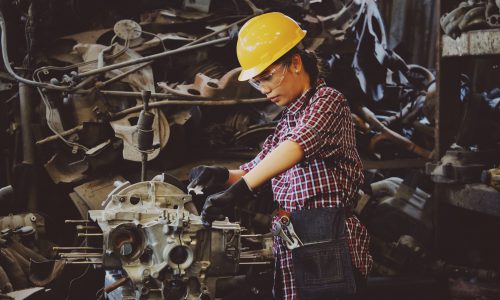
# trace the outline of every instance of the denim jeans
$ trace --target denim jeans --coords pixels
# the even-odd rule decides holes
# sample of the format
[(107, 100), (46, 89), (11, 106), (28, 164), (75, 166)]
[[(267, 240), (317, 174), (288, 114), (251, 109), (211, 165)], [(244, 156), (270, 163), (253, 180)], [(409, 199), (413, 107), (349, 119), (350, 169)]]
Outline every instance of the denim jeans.
[(352, 263), (345, 234), (345, 212), (343, 208), (318, 208), (296, 211), (292, 213), (291, 220), (297, 234), (304, 244), (303, 246), (293, 249), (292, 254), (297, 290), (299, 300), (328, 299), (354, 294), (356, 290)]

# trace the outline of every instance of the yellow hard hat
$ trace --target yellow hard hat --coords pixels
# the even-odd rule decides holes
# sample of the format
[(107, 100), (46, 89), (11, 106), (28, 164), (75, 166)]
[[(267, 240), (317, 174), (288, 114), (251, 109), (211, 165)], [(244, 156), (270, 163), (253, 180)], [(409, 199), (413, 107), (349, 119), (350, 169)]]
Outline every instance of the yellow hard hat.
[(242, 69), (238, 79), (241, 81), (245, 81), (254, 77), (260, 73), (299, 43), (303, 39), (306, 34), (293, 19), (279, 12), (271, 12), (254, 17), (246, 22), (239, 32), (237, 44), (237, 56)]

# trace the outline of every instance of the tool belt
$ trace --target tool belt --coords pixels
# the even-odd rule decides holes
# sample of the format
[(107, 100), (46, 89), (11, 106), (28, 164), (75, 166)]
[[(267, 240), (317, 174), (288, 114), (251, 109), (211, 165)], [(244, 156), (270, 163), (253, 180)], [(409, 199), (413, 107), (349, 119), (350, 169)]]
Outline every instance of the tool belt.
[(292, 212), (290, 217), (295, 230), (303, 245), (292, 250), (293, 263), (298, 296), (299, 300), (320, 299), (331, 299), (335, 297), (354, 294), (356, 290), (352, 263), (345, 234), (345, 209), (329, 207), (300, 210)]

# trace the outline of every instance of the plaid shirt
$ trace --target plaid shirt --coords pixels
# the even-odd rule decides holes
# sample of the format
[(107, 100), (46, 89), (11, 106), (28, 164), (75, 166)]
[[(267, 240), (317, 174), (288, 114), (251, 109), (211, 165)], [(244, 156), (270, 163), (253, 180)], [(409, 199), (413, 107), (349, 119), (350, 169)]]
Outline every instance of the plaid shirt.
[[(363, 180), (362, 166), (355, 145), (355, 136), (349, 106), (343, 95), (336, 90), (325, 85), (324, 81), (319, 79), (314, 89), (298, 98), (286, 107), (274, 133), (267, 138), (263, 145), (262, 151), (251, 161), (239, 167), (247, 172), (254, 168), (262, 159), (282, 142), (286, 140), (291, 140), (301, 145), (305, 155), (304, 160), (272, 179), (272, 187), (275, 199), (281, 208), (289, 212), (306, 208), (335, 207), (345, 207), (352, 208), (359, 187)], [(363, 275), (367, 276), (372, 264), (372, 259), (368, 251), (369, 243), (369, 236), (366, 229), (354, 215), (346, 219), (346, 229), (349, 248), (353, 264)], [(280, 237), (275, 237), (273, 248), (276, 259), (276, 269), (280, 268), (285, 299), (297, 299), (296, 294), (291, 252), (285, 245)]]

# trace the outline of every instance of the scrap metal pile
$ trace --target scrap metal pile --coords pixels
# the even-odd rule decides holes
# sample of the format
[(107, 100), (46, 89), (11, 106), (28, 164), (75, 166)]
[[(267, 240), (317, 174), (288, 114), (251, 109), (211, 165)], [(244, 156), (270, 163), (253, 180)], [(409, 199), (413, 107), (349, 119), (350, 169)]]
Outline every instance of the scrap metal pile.
[[(269, 190), (261, 189), (246, 207), (237, 208), (229, 219), (208, 229), (202, 227), (197, 212), (204, 199), (188, 195), (185, 186), (188, 170), (197, 161), (217, 160), (237, 164), (253, 157), (265, 137), (272, 132), (281, 111), (245, 82), (239, 82), (235, 45), (238, 30), (246, 20), (264, 11), (282, 11), (299, 22), (308, 33), (303, 45), (323, 58), (326, 81), (343, 92), (349, 100), (357, 133), (358, 149), (369, 169), (380, 169), (371, 173), (356, 209), (374, 236), (375, 274), (398, 274), (434, 270), (434, 260), (427, 259), (432, 227), (428, 210), (431, 187), (418, 188), (421, 182), (416, 175), (382, 170), (388, 165), (399, 168), (420, 166), (431, 157), (433, 151), (436, 101), (434, 74), (424, 67), (407, 63), (387, 46), (386, 31), (375, 0), (297, 1), (290, 0), (268, 1), (171, 1), (106, 1), (2, 1), (0, 6), (1, 44), (5, 72), (0, 73), (2, 164), (0, 208), (1, 222), (0, 292), (25, 291), (75, 299), (92, 295), (114, 299), (200, 299), (241, 297), (270, 298), (271, 264), (269, 225), (273, 208)], [(98, 292), (78, 285), (78, 281), (100, 271), (105, 273)], [(62, 224), (62, 220), (76, 224), (76, 233)], [(165, 171), (161, 181), (148, 181), (156, 174)], [(150, 132), (144, 145), (141, 132)]]
[(495, 28), (500, 28), (500, 1), (496, 0), (468, 0), (462, 2), (450, 12), (443, 15), (440, 20), (441, 26), (445, 34), (455, 39), (463, 32), (480, 29)]

